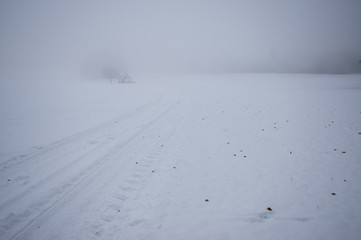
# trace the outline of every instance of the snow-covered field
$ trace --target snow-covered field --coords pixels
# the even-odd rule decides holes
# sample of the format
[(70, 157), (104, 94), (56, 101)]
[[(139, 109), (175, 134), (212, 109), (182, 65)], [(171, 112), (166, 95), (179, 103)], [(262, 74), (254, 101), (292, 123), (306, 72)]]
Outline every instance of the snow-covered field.
[(237, 75), (181, 76), (135, 76), (135, 84), (113, 84), (95, 81), (0, 81), (0, 239), (233, 239), (361, 239), (361, 75), (241, 74)]

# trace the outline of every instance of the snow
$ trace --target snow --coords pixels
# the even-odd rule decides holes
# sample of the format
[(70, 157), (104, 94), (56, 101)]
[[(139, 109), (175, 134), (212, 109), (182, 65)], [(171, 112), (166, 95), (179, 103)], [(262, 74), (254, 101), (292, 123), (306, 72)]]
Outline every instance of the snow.
[(358, 239), (361, 235), (361, 75), (246, 74), (225, 75), (190, 75), (134, 76), (135, 84), (113, 84), (96, 81), (0, 81), (0, 239), (342, 239)]

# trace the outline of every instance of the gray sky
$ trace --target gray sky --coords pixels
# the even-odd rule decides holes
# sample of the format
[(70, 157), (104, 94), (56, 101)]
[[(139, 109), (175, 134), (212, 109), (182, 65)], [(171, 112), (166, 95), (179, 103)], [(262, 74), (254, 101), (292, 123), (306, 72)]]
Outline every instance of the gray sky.
[(297, 72), (342, 73), (361, 72), (361, 0), (221, 0), (217, 1), (207, 0), (202, 1), (190, 0), (167, 1), (155, 0), (89, 0), (85, 1), (69, 0), (0, 0), (0, 77), (10, 77), (53, 74), (57, 75), (94, 69), (101, 65), (110, 64), (127, 69), (131, 72), (194, 72), (205, 73), (248, 72)]

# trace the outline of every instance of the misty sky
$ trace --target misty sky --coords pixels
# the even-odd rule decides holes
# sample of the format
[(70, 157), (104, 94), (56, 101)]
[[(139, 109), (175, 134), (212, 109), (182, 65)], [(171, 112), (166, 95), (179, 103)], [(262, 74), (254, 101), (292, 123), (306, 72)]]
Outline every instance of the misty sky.
[(361, 0), (223, 0), (185, 1), (159, 0), (86, 0), (82, 1), (70, 0), (0, 0), (0, 77), (34, 76), (51, 74), (56, 75), (86, 71), (108, 64), (125, 69), (130, 72), (220, 73), (251, 72), (299, 72), (342, 73), (361, 72)]

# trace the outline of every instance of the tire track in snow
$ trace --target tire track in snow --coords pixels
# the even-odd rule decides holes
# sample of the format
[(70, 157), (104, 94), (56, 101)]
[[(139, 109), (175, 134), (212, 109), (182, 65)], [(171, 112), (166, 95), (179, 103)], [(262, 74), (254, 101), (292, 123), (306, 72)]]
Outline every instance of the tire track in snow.
[[(123, 115), (115, 118), (107, 122), (94, 127), (89, 129), (65, 138), (61, 140), (56, 141), (46, 146), (33, 147), (40, 151), (34, 151), (34, 150), (27, 152), (11, 157), (0, 164), (0, 173), (5, 170), (15, 165), (15, 166), (23, 162), (35, 159), (35, 160), (40, 158), (49, 153), (53, 154), (54, 150), (63, 148), (67, 146), (72, 146), (76, 143), (85, 139), (87, 139), (92, 135), (99, 134), (103, 134), (99, 137), (104, 137), (103, 131), (114, 125), (115, 122), (121, 122), (126, 120), (128, 121), (140, 114), (150, 109), (151, 107), (160, 103), (164, 97), (164, 96), (158, 98)], [(96, 138), (91, 140), (97, 140)]]
[[(158, 170), (159, 162), (162, 161), (165, 153), (165, 147), (174, 136), (177, 127), (176, 122), (173, 117), (164, 128), (163, 126), (161, 137), (155, 140), (155, 142), (150, 149), (136, 155), (133, 159), (141, 159), (127, 176), (118, 185), (118, 192), (108, 197), (102, 197), (102, 199), (106, 199), (107, 203), (100, 208), (98, 212), (102, 213), (99, 219), (92, 223), (89, 230), (96, 236), (103, 236), (104, 229), (112, 229), (115, 231), (107, 234), (114, 234), (120, 229), (119, 222), (121, 222), (121, 228), (131, 228), (143, 223), (147, 222), (146, 217), (132, 216), (132, 212), (134, 209), (134, 203), (139, 201), (144, 189), (148, 187), (147, 182), (150, 178), (159, 176), (160, 168)], [(103, 237), (108, 238), (108, 235)]]
[[(29, 210), (28, 203), (21, 203), (26, 198), (32, 197), (34, 199), (40, 198), (47, 199), (51, 198), (55, 195), (57, 196), (63, 192), (67, 188), (71, 187), (73, 182), (77, 181), (73, 176), (80, 177), (86, 173), (88, 168), (93, 168), (94, 163), (88, 160), (92, 159), (101, 158), (101, 155), (96, 151), (103, 152), (108, 150), (101, 147), (110, 149), (112, 146), (106, 135), (101, 144), (92, 146), (92, 145), (85, 149), (81, 148), (73, 154), (69, 153), (69, 158), (65, 161), (65, 155), (60, 155), (60, 157), (47, 156), (51, 159), (51, 166), (43, 166), (46, 164), (41, 164), (40, 168), (36, 168), (37, 172), (32, 174), (31, 171), (27, 170), (27, 174), (34, 177), (32, 185), (22, 186), (18, 187), (10, 184), (7, 185), (8, 189), (2, 188), (3, 192), (7, 193), (0, 203), (0, 209), (3, 209), (1, 214), (2, 216), (1, 222), (4, 222), (4, 217), (6, 218), (12, 214), (12, 210), (15, 208), (11, 206), (16, 206), (17, 212)], [(131, 124), (136, 119), (141, 120), (150, 113), (157, 105), (150, 108), (146, 111), (138, 114), (130, 120)], [(62, 184), (59, 184), (63, 176), (67, 175), (66, 173), (70, 173), (66, 176), (70, 179)], [(125, 125), (123, 123), (123, 128), (127, 128), (129, 124)], [(58, 166), (56, 165), (60, 160), (62, 165)], [(54, 156), (60, 153), (58, 152), (54, 152)], [(16, 192), (12, 189), (17, 187)], [(32, 208), (36, 208), (38, 206), (31, 206)], [(44, 186), (48, 186), (48, 188), (44, 188)], [(85, 139), (87, 143), (89, 141)]]
[[(128, 148), (121, 152), (121, 157), (129, 160), (125, 165), (121, 162), (116, 161), (118, 154), (113, 159), (111, 168), (108, 167), (97, 173), (99, 177), (91, 183), (92, 188), (84, 189), (79, 189), (83, 192), (73, 199), (73, 203), (65, 205), (56, 215), (50, 217), (37, 233), (34, 232), (34, 239), (56, 239), (54, 238), (66, 239), (73, 238), (78, 239), (104, 236), (104, 229), (114, 229), (114, 233), (119, 230), (119, 221), (127, 226), (140, 224), (144, 220), (138, 221), (128, 221), (126, 218), (131, 209), (132, 202), (142, 192), (147, 180), (153, 176), (156, 177), (157, 171), (152, 174), (152, 170), (156, 164), (157, 156), (162, 155), (165, 143), (174, 135), (174, 130), (178, 127), (175, 123), (174, 111), (170, 111), (165, 117), (150, 128), (146, 129), (142, 134), (148, 140), (135, 141)], [(72, 230), (67, 231), (66, 229), (73, 228), (74, 223), (70, 224), (66, 221), (69, 217), (76, 221), (76, 229), (81, 229), (80, 233)], [(97, 214), (94, 216), (87, 216), (94, 213)], [(87, 236), (79, 236), (79, 234), (84, 234)]]
[[(160, 103), (155, 104), (157, 105), (144, 105), (149, 107), (139, 112), (133, 111), (128, 115), (127, 120), (121, 124), (114, 124), (112, 121), (103, 127), (101, 132), (99, 128), (96, 132), (89, 130), (87, 135), (83, 135), (76, 139), (62, 143), (55, 148), (46, 151), (42, 154), (35, 156), (31, 158), (39, 157), (34, 161), (30, 158), (31, 162), (25, 163), (25, 166), (20, 164), (21, 168), (27, 168), (26, 175), (33, 176), (31, 185), (25, 184), (24, 186), (14, 186), (16, 183), (16, 174), (18, 174), (18, 169), (8, 170), (6, 174), (15, 178), (11, 186), (9, 184), (0, 186), (3, 192), (8, 192), (7, 196), (0, 201), (0, 209), (7, 208), (9, 204), (20, 199), (39, 188), (41, 184), (46, 184), (52, 179), (64, 175), (64, 171), (68, 170), (86, 158), (95, 153), (105, 146), (110, 145), (111, 141), (109, 139), (111, 134), (107, 129), (112, 129), (116, 131), (123, 131), (119, 135), (129, 132), (128, 128), (134, 121), (134, 119), (142, 119), (153, 111), (152, 110)], [(97, 144), (89, 144), (89, 142), (93, 142), (97, 140)], [(16, 192), (11, 189), (18, 187)], [(31, 166), (26, 166), (26, 164), (31, 164)]]
[[(129, 136), (114, 147), (103, 157), (96, 162), (95, 166), (92, 167), (92, 169), (74, 184), (69, 189), (56, 199), (52, 199), (50, 205), (41, 211), (41, 212), (38, 216), (31, 220), (17, 233), (13, 235), (10, 239), (26, 239), (30, 234), (36, 230), (38, 225), (39, 225), (46, 219), (57, 209), (70, 199), (73, 194), (79, 191), (80, 187), (85, 185), (89, 181), (96, 178), (95, 173), (105, 166), (115, 155), (121, 151), (126, 147), (132, 143), (140, 134), (150, 127), (158, 122), (166, 116), (175, 106), (171, 105), (159, 114), (149, 120), (146, 125), (145, 125), (140, 128), (135, 128), (130, 136)], [(154, 115), (154, 112), (150, 113)]]

